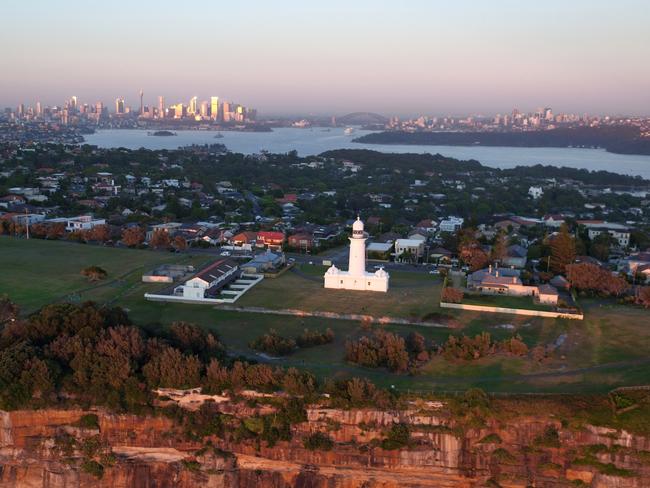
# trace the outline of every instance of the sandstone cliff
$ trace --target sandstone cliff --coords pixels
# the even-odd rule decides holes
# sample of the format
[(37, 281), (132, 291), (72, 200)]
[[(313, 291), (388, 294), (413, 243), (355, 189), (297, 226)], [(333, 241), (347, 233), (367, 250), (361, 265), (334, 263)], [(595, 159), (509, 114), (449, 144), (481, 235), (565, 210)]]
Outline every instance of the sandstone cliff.
[[(118, 488), (135, 487), (158, 488), (174, 487), (273, 488), (295, 487), (312, 488), (508, 487), (564, 487), (573, 486), (639, 488), (650, 486), (650, 438), (631, 434), (625, 431), (587, 425), (577, 428), (566, 428), (551, 416), (525, 416), (471, 427), (458, 425), (442, 403), (420, 402), (397, 412), (366, 409), (345, 410), (315, 406), (307, 408), (307, 420), (291, 426), (291, 440), (269, 443), (253, 438), (239, 438), (227, 429), (223, 435), (197, 438), (188, 434), (176, 420), (163, 416), (118, 415), (102, 410), (52, 410), (0, 412), (0, 487), (61, 488), (102, 487)], [(267, 405), (257, 406), (242, 400), (235, 401), (223, 397), (214, 401), (218, 409), (236, 420), (274, 411)], [(408, 425), (411, 439), (408, 446), (392, 449), (382, 441), (394, 425)], [(307, 449), (303, 441), (315, 432), (322, 432), (333, 443), (330, 449)], [(196, 403), (188, 402), (185, 408), (197, 408)]]

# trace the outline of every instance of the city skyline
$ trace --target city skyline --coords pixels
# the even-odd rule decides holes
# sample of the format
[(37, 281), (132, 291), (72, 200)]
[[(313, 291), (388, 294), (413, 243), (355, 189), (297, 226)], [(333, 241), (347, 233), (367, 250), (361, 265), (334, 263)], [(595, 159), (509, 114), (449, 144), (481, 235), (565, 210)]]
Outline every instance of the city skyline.
[(497, 113), (504, 106), (533, 107), (540, 103), (565, 107), (565, 111), (641, 115), (650, 114), (650, 65), (641, 61), (650, 58), (650, 12), (641, 0), (626, 0), (615, 9), (605, 1), (546, 2), (544, 6), (524, 5), (512, 1), (484, 2), (461, 1), (450, 4), (414, 2), (399, 6), (386, 2), (357, 2), (352, 6), (340, 1), (308, 5), (287, 1), (280, 6), (251, 1), (244, 5), (217, 5), (191, 0), (180, 9), (172, 2), (140, 2), (135, 6), (119, 0), (108, 5), (69, 1), (55, 5), (35, 0), (1, 5), (0, 10), (6, 26), (0, 33), (0, 42), (5, 48), (0, 64), (0, 106), (10, 106), (31, 100), (50, 105), (75, 93), (79, 98), (110, 100), (120, 93), (137, 101), (139, 91), (165, 93), (168, 99), (184, 100), (184, 92), (209, 93), (215, 86), (267, 114), (326, 114), (365, 111), (402, 115), (423, 113), (440, 114)]

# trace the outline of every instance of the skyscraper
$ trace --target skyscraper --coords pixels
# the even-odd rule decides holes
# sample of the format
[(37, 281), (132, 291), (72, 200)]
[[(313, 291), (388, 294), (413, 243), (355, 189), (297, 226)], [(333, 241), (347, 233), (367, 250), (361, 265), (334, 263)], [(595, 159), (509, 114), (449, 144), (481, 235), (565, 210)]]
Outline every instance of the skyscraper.
[(140, 109), (139, 114), (142, 115), (144, 114), (143, 95), (143, 91), (141, 88), (140, 93)]
[(115, 101), (115, 110), (116, 114), (124, 114), (125, 112), (125, 107), (124, 98), (122, 97), (118, 97)]
[(201, 102), (200, 110), (200, 114), (203, 119), (207, 119), (209, 114), (209, 104), (206, 100)]
[(165, 116), (165, 101), (164, 96), (159, 96), (158, 99), (158, 117), (160, 118), (164, 118)]
[(213, 120), (218, 120), (219, 118), (219, 97), (217, 96), (212, 96), (210, 100), (210, 115)]
[(195, 96), (190, 99), (190, 100), (187, 112), (188, 114), (195, 115), (197, 112), (197, 97)]

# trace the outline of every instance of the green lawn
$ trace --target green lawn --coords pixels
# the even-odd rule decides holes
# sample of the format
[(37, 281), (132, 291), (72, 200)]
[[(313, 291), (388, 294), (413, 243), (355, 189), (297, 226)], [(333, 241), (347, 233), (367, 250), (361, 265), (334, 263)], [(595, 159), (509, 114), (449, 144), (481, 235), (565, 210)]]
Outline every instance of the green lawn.
[(326, 267), (311, 265), (298, 266), (298, 271), (311, 279), (293, 272), (288, 272), (276, 279), (268, 279), (263, 281), (239, 300), (236, 305), (262, 307), (277, 309), (299, 309), (305, 311), (326, 311), (344, 314), (355, 313), (372, 315), (376, 317), (386, 316), (399, 317), (420, 321), (428, 315), (440, 312), (439, 299), (442, 283), (440, 278), (421, 273), (391, 272), (389, 293), (367, 292), (324, 289), (322, 280)]
[[(427, 274), (391, 272), (392, 289), (388, 294), (324, 290), (321, 283), (290, 272), (279, 278), (264, 280), (236, 304), (341, 312), (352, 312), (418, 318), (431, 314), (447, 321), (453, 328), (391, 325), (386, 329), (405, 335), (416, 330), (430, 340), (441, 343), (452, 333), (472, 335), (487, 331), (498, 341), (518, 333), (529, 346), (554, 344), (561, 335), (566, 339), (548, 361), (541, 364), (522, 358), (495, 356), (471, 362), (451, 362), (439, 357), (427, 364), (417, 376), (395, 375), (379, 369), (366, 369), (345, 363), (343, 359), (345, 340), (367, 333), (359, 322), (328, 319), (231, 312), (209, 306), (148, 302), (143, 297), (145, 292), (158, 290), (161, 285), (140, 283), (142, 272), (164, 262), (183, 262), (199, 266), (209, 258), (56, 242), (0, 237), (0, 294), (6, 294), (28, 312), (57, 299), (91, 300), (125, 306), (133, 321), (147, 329), (166, 327), (177, 319), (194, 322), (216, 332), (233, 353), (256, 357), (248, 345), (251, 340), (273, 328), (284, 336), (293, 337), (305, 328), (318, 329), (332, 328), (337, 336), (332, 344), (301, 350), (289, 357), (273, 361), (279, 365), (304, 367), (322, 377), (345, 375), (365, 376), (381, 385), (414, 390), (463, 390), (476, 385), (489, 391), (516, 392), (600, 392), (622, 385), (647, 384), (650, 377), (650, 363), (582, 370), (618, 362), (650, 357), (650, 314), (647, 310), (595, 300), (580, 300), (586, 317), (584, 321), (482, 313), (438, 309), (441, 281)], [(90, 283), (78, 273), (88, 265), (98, 265), (109, 271), (108, 279), (98, 285)], [(302, 272), (313, 277), (321, 277), (324, 267), (303, 265)], [(548, 375), (522, 377), (540, 373)]]
[(540, 311), (552, 311), (553, 307), (535, 302), (531, 296), (523, 297), (499, 295), (465, 295), (462, 301), (463, 304), (474, 305), (493, 306), (495, 307), (533, 310)]
[[(195, 263), (205, 261), (174, 254), (142, 250), (120, 249), (58, 241), (28, 240), (1, 236), (0, 241), (0, 294), (7, 294), (11, 299), (19, 304), (24, 312), (33, 311), (48, 303), (61, 300), (76, 301), (94, 300), (99, 302), (113, 300), (140, 283), (142, 273), (162, 263), (179, 262)], [(80, 274), (82, 269), (92, 265), (99, 266), (107, 271), (108, 277), (102, 281), (93, 284)]]

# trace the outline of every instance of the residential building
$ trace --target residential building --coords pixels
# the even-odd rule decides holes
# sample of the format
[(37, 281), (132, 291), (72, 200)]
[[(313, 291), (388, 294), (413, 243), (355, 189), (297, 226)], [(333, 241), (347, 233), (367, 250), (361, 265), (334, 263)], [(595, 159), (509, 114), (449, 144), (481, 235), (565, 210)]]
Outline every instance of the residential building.
[(395, 242), (395, 256), (396, 260), (416, 261), (422, 257), (424, 253), (424, 241), (417, 239), (397, 239)]
[(256, 237), (256, 247), (265, 247), (271, 249), (281, 250), (282, 247), (285, 241), (285, 235), (283, 232), (269, 231), (258, 231)]
[(223, 259), (213, 263), (196, 274), (182, 285), (178, 286), (174, 289), (174, 295), (193, 300), (200, 300), (206, 298), (215, 298), (225, 286), (241, 277), (241, 271), (238, 266), (234, 261), (227, 259)]
[(442, 220), (439, 225), (440, 232), (447, 232), (451, 233), (456, 232), (461, 229), (465, 219), (458, 217), (451, 216), (446, 219)]

